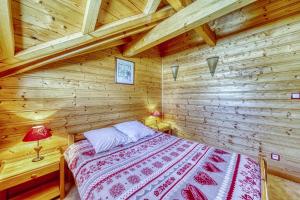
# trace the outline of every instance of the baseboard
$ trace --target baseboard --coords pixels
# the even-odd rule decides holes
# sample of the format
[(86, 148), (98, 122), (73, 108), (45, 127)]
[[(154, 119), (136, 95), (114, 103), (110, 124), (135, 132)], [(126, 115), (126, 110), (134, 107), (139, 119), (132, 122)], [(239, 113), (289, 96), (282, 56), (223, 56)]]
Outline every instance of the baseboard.
[(282, 178), (298, 183), (300, 183), (300, 177), (293, 175), (284, 173), (281, 171), (276, 170), (271, 168), (268, 168), (268, 173)]

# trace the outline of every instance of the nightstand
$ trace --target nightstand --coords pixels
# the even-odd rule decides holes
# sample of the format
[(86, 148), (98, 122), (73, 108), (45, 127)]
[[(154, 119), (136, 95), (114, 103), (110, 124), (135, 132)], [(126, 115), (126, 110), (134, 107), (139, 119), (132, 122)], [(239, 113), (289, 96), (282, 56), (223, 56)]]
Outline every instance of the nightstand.
[(150, 127), (161, 132), (168, 133), (166, 134), (171, 134), (172, 136), (172, 129), (171, 124), (163, 122), (159, 122), (159, 124), (158, 122), (156, 126), (156, 124), (152, 124), (148, 126)]
[[(54, 151), (56, 152), (49, 153), (45, 155), (43, 160), (36, 162), (32, 162), (32, 158), (28, 158), (16, 161), (5, 162), (1, 167), (0, 176), (0, 199), (15, 199), (13, 200), (22, 199), (31, 199), (29, 200), (38, 199), (51, 199), (60, 196), (61, 191), (60, 190), (60, 184), (64, 184), (64, 180), (60, 177), (64, 177), (59, 173), (60, 167), (64, 167), (64, 162), (62, 162), (62, 154), (58, 151)], [(61, 179), (52, 180), (42, 184), (36, 184), (35, 181), (40, 181), (48, 176), (53, 174)], [(35, 187), (29, 190), (25, 189), (28, 185), (32, 185)]]

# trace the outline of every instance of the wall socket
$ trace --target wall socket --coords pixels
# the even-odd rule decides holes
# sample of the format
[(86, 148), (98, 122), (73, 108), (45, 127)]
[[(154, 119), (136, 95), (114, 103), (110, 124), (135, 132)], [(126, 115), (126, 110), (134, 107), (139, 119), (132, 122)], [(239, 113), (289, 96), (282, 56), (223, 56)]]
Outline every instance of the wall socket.
[(280, 155), (279, 154), (271, 153), (271, 159), (273, 160), (280, 161)]
[(300, 99), (300, 92), (298, 93), (292, 93), (291, 95), (291, 99)]

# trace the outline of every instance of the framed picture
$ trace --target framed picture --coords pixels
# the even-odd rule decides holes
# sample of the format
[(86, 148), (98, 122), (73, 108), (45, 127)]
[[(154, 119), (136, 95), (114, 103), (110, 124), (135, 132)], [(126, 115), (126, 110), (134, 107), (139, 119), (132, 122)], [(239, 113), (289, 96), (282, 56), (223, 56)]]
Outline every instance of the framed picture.
[(133, 62), (118, 58), (116, 58), (116, 72), (115, 77), (116, 83), (123, 84), (134, 84), (134, 62)]

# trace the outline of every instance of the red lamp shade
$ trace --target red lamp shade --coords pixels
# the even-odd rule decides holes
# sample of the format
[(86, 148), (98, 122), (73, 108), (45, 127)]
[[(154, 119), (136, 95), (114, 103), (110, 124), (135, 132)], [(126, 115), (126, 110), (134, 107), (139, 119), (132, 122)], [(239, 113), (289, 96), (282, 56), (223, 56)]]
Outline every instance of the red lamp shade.
[(151, 113), (151, 116), (156, 117), (160, 117), (161, 115), (162, 114), (158, 111), (155, 111)]
[(43, 125), (39, 125), (41, 126), (35, 126), (30, 129), (27, 133), (23, 139), (24, 142), (36, 141), (40, 140), (45, 139), (52, 136), (52, 134), (50, 132), (51, 130), (47, 128)]

